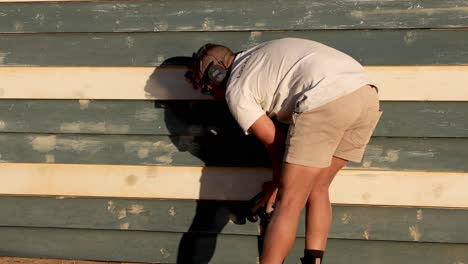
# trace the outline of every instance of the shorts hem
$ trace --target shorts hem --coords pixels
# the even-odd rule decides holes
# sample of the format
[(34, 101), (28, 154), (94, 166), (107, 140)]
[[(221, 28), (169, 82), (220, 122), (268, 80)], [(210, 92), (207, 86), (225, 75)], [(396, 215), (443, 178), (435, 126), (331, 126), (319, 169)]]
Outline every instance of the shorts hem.
[(330, 166), (332, 161), (328, 162), (314, 161), (301, 159), (293, 157), (288, 157), (286, 158), (285, 158), (284, 162), (290, 163), (303, 166), (310, 167), (325, 168)]
[(363, 153), (361, 154), (347, 154), (343, 152), (336, 152), (333, 156), (346, 160), (353, 162), (358, 163), (362, 162), (363, 157)]

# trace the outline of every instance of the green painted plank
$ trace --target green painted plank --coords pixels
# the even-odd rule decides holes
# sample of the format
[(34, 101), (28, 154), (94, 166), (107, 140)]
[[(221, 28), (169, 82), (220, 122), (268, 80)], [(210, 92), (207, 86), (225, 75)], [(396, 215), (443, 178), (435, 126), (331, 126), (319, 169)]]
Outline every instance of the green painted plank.
[(461, 0), (439, 1), (435, 0), (415, 1), (363, 1), (305, 1), (301, 0), (275, 1), (264, 0), (258, 1), (192, 1), (188, 0), (178, 1), (163, 0), (159, 1), (147, 1), (117, 1), (76, 2), (60, 3), (0, 3), (0, 32), (131, 32), (154, 31), (204, 31), (251, 30), (293, 30), (316, 29), (357, 29), (406, 28), (450, 28), (467, 26), (468, 2)]
[[(191, 232), (211, 234), (259, 235), (259, 228), (258, 223), (251, 223), (246, 220), (247, 202), (239, 202), (144, 199), (86, 198), (0, 196), (0, 205), (1, 210), (0, 226), (45, 227), (111, 230), (119, 230), (124, 226), (126, 230), (139, 231), (182, 232)], [(333, 221), (329, 237), (337, 239), (362, 239), (366, 237), (371, 240), (405, 241), (410, 242), (417, 238), (419, 242), (468, 243), (468, 209), (448, 209), (360, 206), (333, 205)], [(299, 223), (298, 237), (304, 237), (304, 214)], [(411, 231), (417, 230), (418, 237)]]
[[(104, 134), (165, 135), (188, 135), (195, 136), (220, 133), (227, 129), (232, 129), (236, 125), (225, 105), (209, 101), (166, 101), (100, 100), (83, 101), (75, 100), (15, 100), (0, 100), (0, 131), (5, 132), (38, 133), (71, 133)], [(397, 137), (468, 137), (468, 102), (396, 102), (386, 101), (381, 103), (381, 107), (384, 113), (373, 136)]]
[(202, 45), (208, 42), (213, 42), (227, 45), (235, 51), (243, 50), (265, 41), (286, 37), (296, 37), (316, 40), (322, 42), (345, 52), (352, 56), (365, 65), (455, 65), (468, 64), (468, 30), (348, 30), (340, 31), (334, 30), (320, 31), (246, 32), (180, 32), (144, 33), (116, 33), (108, 34), (104, 33), (60, 34), (6, 34), (0, 35), (1, 65), (24, 66), (32, 65), (47, 66), (153, 66), (162, 64), (166, 59), (176, 56), (189, 56)]
[(468, 137), (468, 120), (466, 117), (468, 114), (468, 104), (464, 102), (382, 102), (380, 103), (383, 114), (375, 131), (373, 136), (398, 137)]
[[(258, 263), (258, 238), (254, 236), (191, 234), (184, 237), (179, 233), (123, 231), (37, 228), (1, 227), (0, 254), (6, 256), (31, 257), (94, 260), (171, 263)], [(342, 264), (363, 264), (380, 263), (384, 264), (403, 263), (440, 264), (464, 263), (468, 262), (468, 244), (419, 243), (329, 239), (325, 260), (329, 263)], [(303, 239), (298, 239), (285, 262), (288, 264), (297, 263), (303, 248)]]
[[(268, 158), (262, 145), (252, 136), (248, 137), (238, 133), (212, 135), (203, 137), (184, 136), (176, 137), (159, 136), (107, 135), (67, 135), (63, 134), (55, 135), (8, 133), (2, 133), (0, 136), (1, 162), (38, 163), (51, 162), (56, 163), (93, 164), (159, 165), (190, 166), (269, 166)], [(372, 139), (367, 148), (362, 163), (350, 163), (348, 167), (390, 170), (455, 171), (468, 171), (468, 165), (466, 161), (468, 138), (393, 138), (377, 137)]]

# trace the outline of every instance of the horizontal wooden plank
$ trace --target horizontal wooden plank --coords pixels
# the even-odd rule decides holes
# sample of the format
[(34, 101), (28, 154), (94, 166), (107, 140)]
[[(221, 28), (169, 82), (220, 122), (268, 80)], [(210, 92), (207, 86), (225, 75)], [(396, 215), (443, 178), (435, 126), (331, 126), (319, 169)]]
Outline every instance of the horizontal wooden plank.
[(450, 28), (467, 26), (468, 5), (466, 1), (460, 0), (445, 1), (427, 0), (422, 3), (411, 1), (340, 1), (305, 1), (296, 0), (273, 2), (267, 0), (255, 1), (207, 1), (201, 2), (185, 0), (181, 1), (102, 1), (58, 3), (54, 2), (36, 3), (0, 3), (0, 32), (16, 33), (29, 32), (118, 32), (203, 31), (262, 30), (346, 29), (417, 28)]
[[(0, 162), (27, 163), (53, 163), (98, 164), (149, 165), (195, 166), (234, 166), (238, 167), (251, 166), (269, 167), (270, 163), (265, 149), (253, 136), (249, 137), (244, 135), (240, 132), (226, 130), (219, 134), (214, 134), (200, 137), (188, 136), (118, 135), (88, 135), (60, 134), (54, 135), (15, 133), (0, 133)], [(397, 170), (442, 171), (468, 171), (468, 165), (465, 161), (467, 150), (468, 138), (398, 138), (374, 137), (370, 142), (366, 149), (362, 163), (350, 163), (348, 167), (370, 169)]]
[(189, 56), (201, 46), (209, 42), (227, 45), (235, 51), (243, 50), (265, 41), (286, 37), (293, 37), (311, 39), (321, 42), (336, 48), (352, 56), (364, 65), (468, 65), (468, 30), (318, 30), (318, 31), (216, 32), (170, 32), (148, 33), (80, 33), (42, 34), (0, 34), (0, 65), (7, 66), (141, 66), (155, 66), (163, 64), (165, 60), (177, 56)]
[[(149, 262), (166, 263), (179, 263), (183, 260), (187, 263), (256, 263), (258, 258), (258, 238), (254, 236), (243, 236), (221, 235), (215, 236), (203, 234), (182, 237), (180, 233), (131, 232), (125, 231), (63, 229), (35, 228), (18, 228), (4, 227), (0, 229), (2, 233), (0, 240), (0, 252), (6, 256), (60, 258), (92, 260)], [(402, 263), (410, 262), (420, 264), (461, 263), (468, 261), (468, 244), (417, 243), (376, 241), (329, 239), (325, 261), (330, 263), (343, 264)], [(288, 264), (297, 263), (302, 254), (303, 248), (303, 239), (297, 239), (285, 263)]]
[[(131, 263), (125, 262), (127, 263), (119, 262), (113, 262), (91, 261), (70, 260), (58, 259), (48, 259), (32, 258), (28, 258), (6, 257), (0, 257), (0, 264), (15, 264), (19, 263), (24, 264), (133, 264)], [(132, 263), (135, 264), (137, 263)]]
[[(73, 133), (100, 134), (167, 135), (189, 135), (194, 136), (215, 134), (222, 134), (229, 130), (235, 129), (237, 123), (230, 117), (230, 113), (224, 104), (211, 101), (161, 101), (157, 102), (148, 100), (135, 101), (131, 100), (48, 100), (36, 99), (32, 100), (12, 99), (0, 100), (0, 111), (2, 115), (0, 119), (0, 132), (40, 133)], [(468, 137), (468, 102), (407, 102), (384, 101), (380, 105), (384, 113), (373, 135), (389, 137)]]
[[(100, 99), (146, 100), (150, 99), (163, 100), (186, 100), (209, 99), (193, 89), (184, 79), (184, 74), (186, 70), (182, 67), (131, 67), (127, 68), (123, 67), (0, 67), (0, 75), (2, 79), (0, 86), (0, 98), (7, 99)], [(408, 67), (365, 67), (374, 83), (379, 86), (380, 100), (403, 101), (468, 101), (468, 66), (410, 66)], [(86, 107), (87, 101), (82, 101), (82, 107)]]
[[(248, 200), (261, 190), (262, 183), (271, 179), (271, 173), (268, 169), (253, 168), (203, 167), (124, 166), (94, 165), (38, 164), (0, 163), (0, 175), (4, 175), (4, 181), (0, 188), (0, 194), (9, 195), (34, 195), (116, 197), (128, 197), (178, 199), (224, 200)], [(385, 171), (344, 170), (339, 173), (331, 187), (331, 202), (339, 204), (356, 204), (443, 207), (468, 207), (468, 195), (465, 188), (468, 177), (468, 173), (429, 172)]]
[[(41, 197), (0, 196), (1, 215), (0, 220), (0, 226), (36, 227), (72, 228), (89, 229), (175, 232), (183, 233), (190, 232), (212, 234), (259, 235), (259, 228), (258, 223), (252, 223), (246, 220), (248, 206), (247, 202), (229, 202), (200, 200), (196, 201), (186, 200), (91, 198)], [(406, 241), (456, 243), (468, 243), (468, 238), (466, 234), (468, 227), (466, 220), (468, 216), (468, 210), (462, 209), (406, 208), (400, 207), (356, 206), (333, 205), (333, 222), (328, 238), (343, 239), (361, 239), (395, 241)], [(305, 216), (301, 215), (297, 237), (305, 237)]]

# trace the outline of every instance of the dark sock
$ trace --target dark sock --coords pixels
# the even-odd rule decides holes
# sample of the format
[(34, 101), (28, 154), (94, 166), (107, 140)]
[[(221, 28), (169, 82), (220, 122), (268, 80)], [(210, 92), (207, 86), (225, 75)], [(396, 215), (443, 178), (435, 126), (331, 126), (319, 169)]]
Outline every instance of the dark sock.
[(316, 250), (304, 249), (304, 257), (302, 258), (301, 259), (302, 264), (322, 264), (323, 254), (324, 256), (324, 251), (318, 250)]

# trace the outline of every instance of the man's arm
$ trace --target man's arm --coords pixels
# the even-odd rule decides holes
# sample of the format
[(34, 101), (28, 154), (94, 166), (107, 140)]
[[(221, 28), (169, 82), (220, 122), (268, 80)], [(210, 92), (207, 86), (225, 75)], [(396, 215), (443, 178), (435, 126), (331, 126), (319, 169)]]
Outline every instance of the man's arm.
[(276, 186), (279, 182), (283, 161), (283, 157), (285, 148), (285, 137), (278, 127), (277, 127), (269, 117), (263, 114), (261, 117), (257, 119), (249, 129), (249, 132), (254, 134), (260, 142), (264, 144), (269, 154), (272, 163), (273, 175), (273, 180)]

